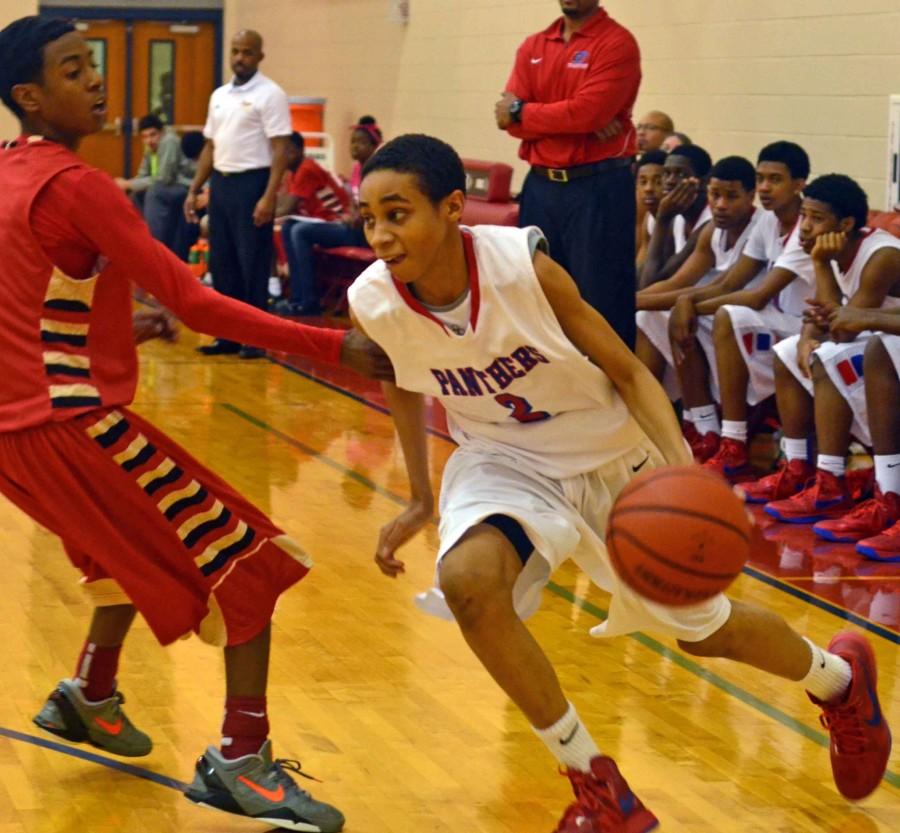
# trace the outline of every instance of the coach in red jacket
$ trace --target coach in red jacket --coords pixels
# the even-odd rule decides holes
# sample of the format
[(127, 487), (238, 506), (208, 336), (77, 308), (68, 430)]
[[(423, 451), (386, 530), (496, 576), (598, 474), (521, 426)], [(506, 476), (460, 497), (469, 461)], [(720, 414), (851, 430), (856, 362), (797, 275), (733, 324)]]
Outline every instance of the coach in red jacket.
[(506, 90), (496, 106), (497, 126), (522, 141), (518, 155), (532, 165), (521, 192), (521, 225), (539, 225), (548, 239), (552, 256), (572, 274), (584, 298), (606, 317), (626, 343), (633, 348), (635, 333), (635, 201), (631, 161), (637, 149), (636, 133), (631, 116), (641, 77), (639, 47), (630, 32), (610, 18), (597, 0), (559, 0), (563, 15), (545, 30), (528, 37), (520, 47)]

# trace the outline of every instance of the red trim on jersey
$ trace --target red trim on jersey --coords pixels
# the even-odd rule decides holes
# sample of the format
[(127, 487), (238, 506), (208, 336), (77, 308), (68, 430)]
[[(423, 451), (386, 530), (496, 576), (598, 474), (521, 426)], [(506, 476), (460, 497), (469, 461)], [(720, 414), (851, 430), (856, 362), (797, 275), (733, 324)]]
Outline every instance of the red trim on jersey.
[[(473, 332), (476, 328), (480, 307), (480, 284), (477, 260), (474, 248), (474, 240), (470, 231), (460, 229), (469, 278), (470, 303), (470, 324)], [(437, 324), (444, 330), (445, 334), (451, 335), (445, 324), (421, 303), (410, 290), (408, 285), (392, 277), (393, 284), (402, 298), (412, 310)]]

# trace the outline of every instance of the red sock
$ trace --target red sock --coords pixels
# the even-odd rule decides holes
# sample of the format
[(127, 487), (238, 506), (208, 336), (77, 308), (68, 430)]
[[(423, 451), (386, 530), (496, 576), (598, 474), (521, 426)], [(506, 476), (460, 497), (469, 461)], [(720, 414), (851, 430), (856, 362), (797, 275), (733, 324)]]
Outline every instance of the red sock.
[(84, 645), (77, 664), (75, 676), (82, 686), (82, 693), (87, 701), (97, 701), (106, 699), (112, 695), (115, 690), (116, 676), (122, 646), (102, 647), (88, 641)]
[(221, 752), (224, 758), (231, 759), (258, 753), (268, 737), (269, 731), (266, 697), (227, 697), (225, 705), (225, 716), (222, 728)]

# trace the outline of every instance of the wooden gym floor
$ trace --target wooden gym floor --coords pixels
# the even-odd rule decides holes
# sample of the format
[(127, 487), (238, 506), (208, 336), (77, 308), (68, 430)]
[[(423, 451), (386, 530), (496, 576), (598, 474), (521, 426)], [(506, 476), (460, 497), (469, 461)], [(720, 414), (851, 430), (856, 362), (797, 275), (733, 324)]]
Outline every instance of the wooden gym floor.
[[(404, 550), (409, 572), (394, 583), (380, 576), (371, 559), (378, 528), (398, 511), (407, 493), (403, 463), (375, 386), (283, 359), (252, 362), (200, 358), (192, 351), (197, 337), (185, 332), (179, 345), (150, 344), (142, 348), (142, 382), (135, 406), (264, 509), (307, 549), (318, 564), (310, 576), (283, 599), (275, 619), (270, 704), (276, 755), (301, 759), (304, 769), (326, 782), (312, 785), (316, 795), (340, 806), (348, 818), (347, 833), (550, 833), (569, 799), (568, 785), (525, 722), (471, 656), (454, 626), (418, 614), (410, 599), (430, 583), (437, 532), (431, 527)], [(842, 800), (831, 783), (826, 738), (801, 688), (722, 661), (699, 664), (668, 642), (641, 634), (609, 641), (591, 640), (586, 631), (603, 616), (608, 599), (569, 566), (556, 574), (532, 626), (602, 749), (613, 755), (667, 833), (883, 833), (900, 830), (900, 748), (893, 753), (886, 781), (874, 796), (856, 806)], [(87, 747), (58, 743), (35, 728), (30, 720), (58, 678), (70, 675), (91, 613), (58, 542), (5, 502), (0, 502), (0, 522), (6, 566), (0, 613), (4, 636), (5, 697), (0, 698), (0, 833), (232, 833), (262, 829), (254, 823), (192, 806), (179, 794), (198, 754), (218, 737), (222, 699), (222, 662), (218, 652), (192, 639), (163, 650), (139, 621), (125, 649), (120, 678), (129, 716), (157, 743), (150, 757), (124, 762)], [(900, 566), (865, 564), (850, 549), (816, 544), (807, 529), (767, 528), (771, 546), (758, 554), (733, 589), (733, 596), (770, 606), (820, 644), (845, 627), (865, 631), (878, 653), (882, 704), (896, 731), (900, 724)], [(451, 449), (436, 414), (431, 445), (435, 483)]]

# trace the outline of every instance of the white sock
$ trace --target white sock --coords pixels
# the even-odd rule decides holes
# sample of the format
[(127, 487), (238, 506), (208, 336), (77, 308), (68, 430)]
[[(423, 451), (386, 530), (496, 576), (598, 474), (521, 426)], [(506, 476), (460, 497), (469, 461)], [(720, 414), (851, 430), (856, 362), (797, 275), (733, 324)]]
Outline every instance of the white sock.
[(748, 432), (747, 421), (741, 421), (723, 420), (722, 425), (722, 437), (732, 439), (746, 444)]
[(533, 729), (561, 764), (571, 769), (582, 772), (590, 772), (590, 760), (600, 754), (596, 744), (578, 715), (573, 705), (569, 702), (569, 708), (565, 715), (553, 725), (544, 729)]
[(720, 434), (721, 430), (718, 415), (714, 405), (689, 409), (690, 417), (698, 432), (702, 435), (709, 433)]
[(888, 455), (880, 455), (876, 454), (874, 457), (876, 482), (882, 493), (892, 492), (896, 494), (900, 494), (900, 454)]
[(793, 439), (786, 436), (782, 438), (782, 446), (785, 456), (788, 461), (797, 460), (802, 460), (806, 461), (808, 456), (808, 445), (806, 439)]
[(851, 666), (846, 660), (819, 647), (805, 637), (803, 637), (810, 647), (812, 654), (811, 668), (806, 676), (800, 681), (804, 688), (818, 700), (828, 702), (835, 700), (846, 692), (851, 682), (852, 674)]
[(282, 293), (281, 280), (276, 276), (269, 277), (268, 290), (269, 295), (276, 297), (280, 297)]
[(817, 459), (817, 468), (831, 473), (838, 477), (844, 476), (846, 469), (846, 458), (842, 456), (818, 454)]

